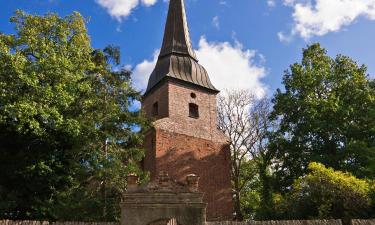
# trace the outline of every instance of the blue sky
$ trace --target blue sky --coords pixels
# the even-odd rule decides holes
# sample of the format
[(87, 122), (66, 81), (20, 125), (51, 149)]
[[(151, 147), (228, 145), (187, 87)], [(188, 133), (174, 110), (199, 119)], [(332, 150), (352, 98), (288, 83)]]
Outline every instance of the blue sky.
[[(232, 89), (247, 88), (260, 95), (265, 94), (272, 94), (276, 89), (281, 87), (283, 71), (291, 64), (301, 59), (301, 50), (310, 43), (319, 42), (328, 50), (329, 55), (345, 54), (355, 59), (358, 63), (367, 65), (371, 76), (375, 77), (375, 0), (185, 0), (192, 42), (202, 65), (206, 67), (214, 84), (220, 89)], [(157, 51), (161, 45), (168, 4), (167, 0), (0, 0), (0, 31), (6, 33), (14, 33), (13, 25), (9, 23), (9, 18), (17, 8), (33, 14), (44, 14), (48, 12), (55, 12), (62, 16), (78, 11), (84, 16), (90, 19), (87, 25), (92, 42), (93, 48), (103, 48), (109, 44), (120, 46), (122, 51), (122, 63), (134, 69), (134, 82), (139, 89), (143, 89), (156, 58)]]

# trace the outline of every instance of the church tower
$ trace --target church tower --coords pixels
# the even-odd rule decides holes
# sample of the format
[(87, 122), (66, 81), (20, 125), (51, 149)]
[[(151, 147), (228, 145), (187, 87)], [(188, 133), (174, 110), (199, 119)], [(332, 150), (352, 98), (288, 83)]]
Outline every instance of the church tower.
[(216, 119), (216, 97), (219, 92), (212, 84), (205, 68), (199, 64), (191, 43), (183, 0), (170, 0), (169, 9), (161, 51), (156, 66), (149, 79), (148, 86), (143, 98), (142, 107), (147, 116), (154, 120), (154, 127), (145, 135), (145, 146), (146, 154), (143, 164), (144, 169), (150, 172), (152, 180), (161, 171), (166, 171), (172, 179), (182, 182), (186, 175), (194, 173), (200, 176), (200, 191), (204, 192), (204, 200), (207, 204), (207, 220), (223, 220), (232, 219), (233, 215), (232, 193), (230, 175), (230, 160), (229, 139), (217, 128)]

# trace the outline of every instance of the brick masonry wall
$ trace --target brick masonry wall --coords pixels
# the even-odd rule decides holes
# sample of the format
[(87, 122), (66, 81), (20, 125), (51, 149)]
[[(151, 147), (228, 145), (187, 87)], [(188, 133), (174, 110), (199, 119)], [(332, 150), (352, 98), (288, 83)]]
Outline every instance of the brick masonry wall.
[(375, 225), (375, 219), (371, 220), (353, 220), (351, 221), (351, 225)]
[[(239, 222), (207, 222), (206, 225), (342, 225), (342, 224), (341, 220), (295, 220), (291, 221), (259, 221)], [(364, 224), (357, 224), (360, 225), (366, 225)]]
[(227, 220), (232, 218), (233, 207), (232, 202), (232, 193), (230, 179), (230, 158), (228, 145), (224, 145), (207, 140), (179, 134), (156, 129), (156, 174), (161, 171), (167, 171), (171, 177), (181, 182), (183, 182), (187, 174), (196, 174), (200, 177), (199, 186), (199, 190), (204, 193), (204, 202), (208, 203), (207, 210), (207, 220)]
[[(217, 129), (217, 114), (216, 112), (217, 108), (216, 98), (216, 94), (209, 93), (196, 88), (190, 87), (185, 86), (180, 84), (169, 82), (168, 86), (169, 100), (169, 118), (173, 121), (177, 121), (186, 128), (184, 132), (193, 131), (195, 132), (190, 136), (200, 137), (204, 138), (209, 139)], [(189, 117), (189, 103), (197, 104), (199, 108), (199, 118), (197, 119)], [(191, 97), (191, 93), (196, 96), (195, 98)]]
[[(155, 90), (144, 98), (142, 104), (142, 108), (148, 118), (152, 118), (153, 106), (157, 101), (159, 108), (159, 114), (156, 118), (155, 125), (163, 129), (178, 133), (210, 140), (217, 142), (226, 143), (230, 139), (217, 129), (216, 119), (216, 94), (209, 93), (200, 89), (169, 81), (160, 85), (158, 89)], [(189, 103), (193, 103), (199, 106), (199, 118), (189, 118)], [(194, 98), (190, 97), (193, 92), (197, 96)]]
[[(216, 128), (216, 94), (208, 92), (198, 88), (184, 85), (179, 83), (169, 81), (160, 85), (158, 89), (146, 96), (143, 101), (143, 109), (148, 116), (152, 118), (152, 105), (157, 101), (159, 106), (159, 116), (155, 118), (154, 128), (146, 134), (145, 139), (144, 146), (146, 150), (146, 156), (144, 162), (144, 169), (151, 172), (151, 179), (155, 178), (160, 171), (166, 171), (172, 179), (182, 182), (184, 182), (186, 175), (193, 173), (201, 176), (199, 190), (204, 192), (204, 202), (208, 203), (207, 210), (207, 217), (209, 221), (218, 220), (230, 220), (233, 216), (232, 191), (230, 177), (230, 155), (228, 138), (220, 131)], [(189, 103), (193, 103), (199, 106), (199, 118), (193, 118), (189, 117)]]
[(153, 117), (153, 107), (154, 103), (158, 102), (159, 114), (157, 118), (158, 119), (166, 117), (168, 117), (168, 102), (169, 104), (168, 97), (168, 84), (164, 83), (157, 89), (156, 89), (146, 97), (143, 99), (142, 106), (143, 111), (149, 119)]
[(39, 221), (20, 221), (4, 220), (0, 220), (0, 225), (120, 225), (119, 223), (113, 222), (57, 222)]
[[(207, 222), (206, 225), (342, 225), (341, 220), (319, 220), (299, 221), (260, 221), (238, 222)], [(0, 225), (120, 225), (119, 223), (113, 222), (56, 222), (51, 223), (46, 221), (18, 221), (4, 220), (0, 220)], [(375, 219), (373, 220), (352, 220), (351, 223), (353, 225), (375, 225)]]

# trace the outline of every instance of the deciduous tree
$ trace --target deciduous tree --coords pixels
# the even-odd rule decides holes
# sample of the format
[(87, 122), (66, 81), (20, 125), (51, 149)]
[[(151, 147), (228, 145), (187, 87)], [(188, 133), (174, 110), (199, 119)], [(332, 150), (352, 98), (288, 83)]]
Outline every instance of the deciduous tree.
[(293, 64), (285, 73), (283, 80), (286, 90), (278, 90), (274, 98), (274, 110), (272, 114), (274, 120), (280, 121), (279, 129), (274, 133), (271, 145), (276, 154), (275, 165), (279, 183), (277, 187), (284, 192), (299, 177), (304, 175), (310, 162), (320, 162), (335, 169), (351, 171), (354, 175), (361, 177), (374, 178), (375, 174), (375, 91), (373, 82), (368, 76), (364, 65), (359, 65), (347, 56), (339, 55), (335, 58), (331, 58), (319, 44), (314, 44), (303, 50), (303, 57), (302, 62)]
[(10, 20), (15, 24), (16, 33), (12, 35), (0, 34), (0, 134), (0, 217), (14, 219), (51, 219), (114, 220), (119, 213), (109, 205), (117, 206), (120, 192), (124, 187), (124, 177), (128, 171), (137, 171), (136, 161), (142, 157), (142, 152), (139, 148), (142, 137), (140, 133), (134, 132), (136, 128), (146, 123), (138, 110), (131, 110), (131, 103), (140, 97), (132, 88), (128, 71), (116, 70), (115, 66), (119, 64), (119, 50), (110, 46), (103, 51), (92, 49), (85, 25), (85, 20), (78, 12), (62, 18), (55, 14), (48, 14), (44, 16), (30, 15), (18, 10)]
[(243, 190), (250, 191), (249, 188), (256, 177), (259, 177), (264, 191), (261, 195), (261, 201), (268, 201), (269, 195), (269, 174), (268, 172), (272, 157), (267, 147), (268, 143), (268, 133), (273, 125), (269, 118), (271, 110), (271, 102), (267, 99), (257, 99), (248, 91), (240, 90), (238, 91), (228, 91), (220, 96), (218, 102), (218, 127), (230, 138), (231, 142), (230, 146), (232, 163), (231, 170), (232, 181), (235, 194), (234, 202), (235, 206), (236, 217), (239, 221), (243, 219), (243, 213), (241, 209), (241, 194)]

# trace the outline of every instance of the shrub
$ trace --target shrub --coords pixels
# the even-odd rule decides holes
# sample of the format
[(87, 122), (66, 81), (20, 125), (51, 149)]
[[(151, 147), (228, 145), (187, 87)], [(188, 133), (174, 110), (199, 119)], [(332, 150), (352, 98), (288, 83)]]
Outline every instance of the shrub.
[(326, 167), (322, 164), (316, 163), (311, 163), (308, 168), (310, 172), (305, 176), (300, 178), (294, 182), (292, 189), (282, 204), (284, 208), (287, 217), (295, 219), (339, 219), (362, 218), (367, 218), (371, 216), (373, 207), (372, 200), (374, 196), (373, 192), (374, 188), (373, 182), (359, 179), (353, 176), (352, 174), (334, 170)]

